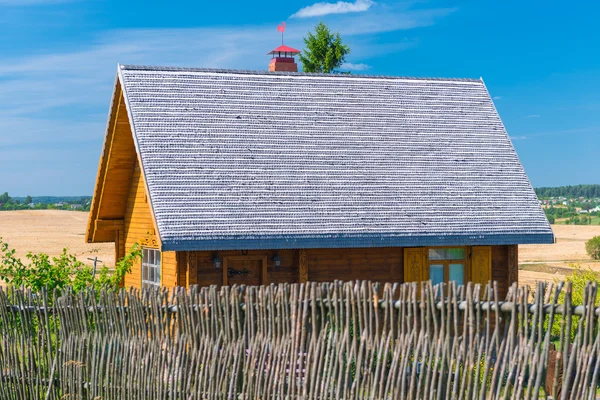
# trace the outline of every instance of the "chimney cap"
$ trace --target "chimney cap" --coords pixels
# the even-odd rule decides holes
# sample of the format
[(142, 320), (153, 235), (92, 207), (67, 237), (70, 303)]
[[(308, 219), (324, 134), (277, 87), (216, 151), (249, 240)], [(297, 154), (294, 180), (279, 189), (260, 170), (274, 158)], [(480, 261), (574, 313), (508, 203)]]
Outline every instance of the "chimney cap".
[(298, 50), (285, 45), (281, 45), (267, 54), (288, 53), (297, 54), (301, 52)]

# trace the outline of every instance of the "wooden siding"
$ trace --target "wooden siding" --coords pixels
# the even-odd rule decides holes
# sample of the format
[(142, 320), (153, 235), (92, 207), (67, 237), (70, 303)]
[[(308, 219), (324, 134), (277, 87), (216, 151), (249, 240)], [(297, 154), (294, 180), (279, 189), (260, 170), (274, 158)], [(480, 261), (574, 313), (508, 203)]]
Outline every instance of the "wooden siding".
[[(213, 257), (217, 254), (222, 261), (224, 257), (246, 254), (250, 256), (267, 256), (267, 283), (298, 282), (303, 281), (303, 275), (300, 267), (301, 263), (301, 252), (305, 252), (306, 262), (306, 274), (308, 281), (320, 282), (338, 280), (368, 280), (384, 282), (404, 282), (404, 248), (356, 248), (354, 249), (318, 249), (282, 250), (278, 252), (281, 260), (281, 265), (278, 269), (274, 267), (272, 259), (276, 251), (225, 251), (213, 252), (207, 251), (183, 252), (179, 254), (181, 268), (177, 277), (179, 285), (187, 286), (196, 284), (202, 286), (221, 285), (223, 281), (223, 271), (215, 269), (213, 263)], [(508, 250), (510, 246), (491, 246), (491, 279), (498, 281), (500, 296), (505, 296), (509, 286), (509, 269)], [(467, 261), (466, 271), (472, 264)], [(467, 280), (470, 274), (466, 272)], [(426, 266), (424, 260), (421, 265)]]
[[(402, 281), (403, 267), (402, 269), (403, 248), (362, 248), (360, 249), (305, 249), (307, 265), (308, 281), (317, 281), (350, 280), (354, 279), (384, 281)], [(215, 285), (221, 285), (223, 281), (223, 271), (214, 269), (213, 259), (216, 254), (222, 259), (225, 257), (241, 255), (242, 251), (223, 251), (217, 252), (202, 251), (198, 252), (188, 252), (185, 256), (188, 262), (188, 267), (186, 275), (188, 284), (197, 284), (201, 286)], [(278, 251), (281, 262), (280, 267), (275, 268), (273, 264), (273, 258), (275, 251), (257, 251), (243, 252), (250, 256), (267, 255), (267, 279), (269, 283), (297, 282), (301, 280), (300, 271), (300, 250), (282, 250)]]
[(496, 280), (498, 282), (498, 286), (499, 296), (504, 299), (508, 291), (509, 284), (508, 279), (509, 275), (508, 274), (509, 270), (508, 263), (508, 246), (492, 246), (492, 280)]
[(213, 259), (216, 254), (223, 260), (224, 257), (246, 255), (255, 257), (262, 256), (266, 256), (267, 260), (267, 283), (291, 283), (298, 282), (298, 250), (281, 250), (277, 252), (280, 258), (280, 267), (275, 267), (273, 261), (273, 256), (277, 253), (274, 251), (257, 251), (223, 251), (217, 252), (203, 251), (189, 252), (184, 256), (187, 261), (186, 281), (187, 285), (192, 285), (196, 284), (201, 286), (218, 285), (222, 285), (223, 281), (223, 271), (215, 269)]
[[(125, 251), (129, 251), (134, 244), (137, 243), (144, 247), (155, 248), (161, 248), (157, 237), (153, 220), (148, 202), (144, 181), (139, 164), (140, 163), (136, 163), (132, 173), (131, 186), (125, 211), (124, 222), (124, 241)], [(161, 257), (161, 274), (162, 278), (161, 282), (163, 286), (171, 287), (179, 285), (177, 265), (177, 257), (176, 252), (162, 252)], [(141, 287), (141, 262), (137, 261), (132, 268), (132, 273), (127, 275), (124, 282), (125, 286)]]
[(308, 280), (317, 282), (338, 280), (368, 280), (384, 282), (399, 282), (403, 280), (403, 248), (356, 248), (354, 249), (307, 249), (308, 269)]
[(469, 269), (469, 273), (464, 273), (467, 279), (474, 283), (478, 283), (486, 286), (491, 279), (492, 259), (492, 250), (491, 246), (473, 246), (471, 249), (470, 269), (465, 267), (465, 272)]

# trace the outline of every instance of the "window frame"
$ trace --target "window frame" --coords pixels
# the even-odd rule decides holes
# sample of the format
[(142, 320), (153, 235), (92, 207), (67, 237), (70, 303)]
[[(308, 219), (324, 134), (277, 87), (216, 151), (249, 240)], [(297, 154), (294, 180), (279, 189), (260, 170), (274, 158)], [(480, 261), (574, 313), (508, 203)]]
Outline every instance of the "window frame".
[[(162, 254), (159, 249), (153, 248), (143, 247), (142, 250), (141, 273), (141, 288), (160, 288), (162, 285)], [(155, 278), (158, 274), (158, 280), (151, 280), (147, 279), (148, 275), (149, 269), (154, 269), (155, 275)], [(154, 263), (150, 263), (148, 259), (146, 259), (146, 255), (150, 253), (150, 252), (154, 253)]]
[[(463, 264), (463, 285), (470, 281), (470, 266), (469, 262), (470, 256), (470, 246), (433, 246), (425, 248), (426, 271), (428, 279), (430, 279), (430, 271), (431, 265), (443, 265), (444, 271), (444, 283), (449, 283), (450, 268), (450, 264)], [(455, 259), (429, 260), (429, 249), (457, 249), (464, 249), (464, 259)]]

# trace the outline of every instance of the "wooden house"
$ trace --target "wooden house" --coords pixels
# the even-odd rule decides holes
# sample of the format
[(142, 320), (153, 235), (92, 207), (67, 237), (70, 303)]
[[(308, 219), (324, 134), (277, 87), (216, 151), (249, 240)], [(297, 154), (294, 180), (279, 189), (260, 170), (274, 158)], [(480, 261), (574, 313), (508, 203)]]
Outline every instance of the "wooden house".
[(499, 281), (502, 293), (518, 277), (517, 245), (529, 243), (554, 243), (553, 233), (482, 80), (331, 75), (260, 71), (167, 68), (120, 65), (118, 71), (86, 236), (87, 242), (114, 242), (116, 259), (121, 258), (135, 242), (143, 247), (143, 259), (125, 279), (125, 286), (163, 285), (168, 286), (247, 284), (364, 279), (383, 281)]

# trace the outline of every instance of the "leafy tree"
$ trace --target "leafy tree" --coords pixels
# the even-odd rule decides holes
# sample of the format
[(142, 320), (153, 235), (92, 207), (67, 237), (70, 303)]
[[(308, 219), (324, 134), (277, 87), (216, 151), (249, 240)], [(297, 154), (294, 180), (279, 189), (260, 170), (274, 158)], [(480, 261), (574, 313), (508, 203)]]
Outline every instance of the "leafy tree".
[(539, 198), (555, 197), (561, 197), (559, 196), (570, 198), (577, 197), (596, 198), (600, 197), (600, 185), (596, 184), (587, 184), (583, 185), (568, 186), (554, 187), (543, 187), (534, 189)]
[(11, 202), (11, 198), (8, 194), (8, 192), (4, 192), (4, 193), (0, 195), (0, 203), (7, 203)]
[(339, 33), (334, 34), (330, 32), (326, 25), (321, 22), (316, 25), (314, 34), (309, 32), (307, 37), (304, 38), (305, 48), (299, 57), (303, 65), (303, 72), (314, 72), (329, 73), (333, 72), (342, 65), (350, 51), (349, 47), (343, 44)]
[(586, 250), (589, 255), (594, 259), (600, 259), (600, 236), (597, 236), (592, 238), (586, 242)]
[(27, 195), (25, 200), (25, 204), (29, 204), (33, 202), (32, 197), (28, 195)]

